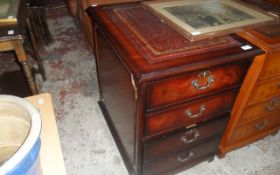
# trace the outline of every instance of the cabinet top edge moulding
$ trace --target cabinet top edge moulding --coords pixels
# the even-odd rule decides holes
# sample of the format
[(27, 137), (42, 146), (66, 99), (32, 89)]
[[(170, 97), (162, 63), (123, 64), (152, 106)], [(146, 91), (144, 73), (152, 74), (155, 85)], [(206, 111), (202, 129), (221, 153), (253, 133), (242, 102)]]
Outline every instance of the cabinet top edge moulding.
[[(194, 42), (191, 42), (180, 34), (167, 24), (162, 21), (141, 3), (127, 3), (129, 4), (91, 7), (88, 10), (95, 22), (95, 27), (101, 27), (106, 37), (112, 41), (111, 44), (117, 49), (121, 59), (139, 82), (158, 79), (165, 76), (169, 76), (184, 72), (195, 70), (228, 63), (257, 55), (263, 53), (261, 49), (242, 38), (234, 34), (212, 38)], [(247, 45), (251, 49), (245, 49)], [(142, 24), (144, 20), (146, 25)]]

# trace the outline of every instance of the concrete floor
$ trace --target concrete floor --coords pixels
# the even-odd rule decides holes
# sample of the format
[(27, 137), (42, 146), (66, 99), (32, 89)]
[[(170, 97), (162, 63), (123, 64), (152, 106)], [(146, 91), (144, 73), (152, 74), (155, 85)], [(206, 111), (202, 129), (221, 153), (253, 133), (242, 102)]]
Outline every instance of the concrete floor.
[[(54, 37), (54, 43), (46, 47), (42, 53), (44, 60), (44, 64), (47, 72), (48, 80), (43, 82), (39, 75), (36, 78), (40, 86), (40, 92), (51, 92), (56, 114), (60, 137), (67, 174), (72, 175), (124, 175), (128, 174), (108, 128), (97, 104), (99, 96), (95, 66), (93, 56), (87, 51), (77, 26), (65, 9), (54, 10), (48, 13), (48, 21), (51, 32)], [(241, 149), (232, 152), (226, 155), (225, 159), (216, 159), (212, 163), (205, 162), (178, 174), (182, 175), (211, 175), (215, 174), (222, 175), (280, 175), (280, 133), (274, 136), (269, 136), (262, 140)]]

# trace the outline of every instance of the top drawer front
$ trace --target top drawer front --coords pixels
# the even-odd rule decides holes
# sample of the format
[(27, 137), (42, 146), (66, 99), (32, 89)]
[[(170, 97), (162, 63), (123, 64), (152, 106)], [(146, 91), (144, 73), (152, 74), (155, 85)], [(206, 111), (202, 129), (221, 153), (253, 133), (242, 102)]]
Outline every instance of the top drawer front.
[(223, 66), (217, 67), (212, 68), (207, 70), (202, 70), (191, 73), (187, 75), (179, 76), (151, 83), (149, 91), (150, 93), (148, 104), (149, 108), (157, 107), (178, 101), (184, 101), (190, 98), (207, 94), (207, 93), (215, 91), (220, 89), (229, 87), (237, 85), (242, 83), (245, 74), (249, 63), (242, 63), (238, 62), (240, 63), (228, 64)]
[(260, 79), (273, 76), (278, 75), (280, 75), (280, 51), (276, 52), (271, 53), (273, 54), (269, 54), (266, 60), (260, 76), (262, 78)]

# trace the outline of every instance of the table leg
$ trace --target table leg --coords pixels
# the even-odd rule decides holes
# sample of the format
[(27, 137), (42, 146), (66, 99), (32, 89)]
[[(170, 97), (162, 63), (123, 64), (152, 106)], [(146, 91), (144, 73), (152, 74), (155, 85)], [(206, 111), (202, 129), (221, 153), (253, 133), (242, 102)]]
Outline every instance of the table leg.
[(32, 73), (30, 66), (27, 63), (27, 57), (25, 52), (23, 48), (21, 40), (14, 40), (14, 47), (16, 55), (17, 58), (23, 69), (24, 74), (27, 81), (30, 89), (33, 95), (38, 93), (37, 87), (34, 79)]
[(26, 63), (28, 62), (21, 62), (21, 63), (23, 70), (25, 76), (28, 83), (30, 89), (33, 95), (38, 94), (38, 92), (36, 84), (34, 79), (30, 68), (28, 64)]

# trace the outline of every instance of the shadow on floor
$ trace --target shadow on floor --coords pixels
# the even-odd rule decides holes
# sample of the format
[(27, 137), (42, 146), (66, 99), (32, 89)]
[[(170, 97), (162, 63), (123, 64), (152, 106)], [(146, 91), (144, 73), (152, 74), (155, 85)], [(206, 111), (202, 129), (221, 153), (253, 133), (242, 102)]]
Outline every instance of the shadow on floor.
[(32, 95), (28, 88), (28, 87), (22, 72), (20, 70), (16, 70), (18, 71), (7, 72), (1, 75), (0, 78), (0, 93), (3, 94), (15, 95), (21, 97), (25, 97), (30, 96)]

